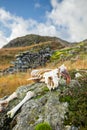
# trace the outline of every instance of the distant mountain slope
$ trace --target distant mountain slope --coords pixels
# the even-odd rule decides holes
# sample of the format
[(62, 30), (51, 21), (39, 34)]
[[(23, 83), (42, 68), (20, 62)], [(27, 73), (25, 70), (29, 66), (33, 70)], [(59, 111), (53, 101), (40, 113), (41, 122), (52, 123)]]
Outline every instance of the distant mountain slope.
[(55, 42), (59, 44), (60, 45), (62, 46), (60, 47), (65, 47), (69, 45), (70, 44), (66, 41), (60, 39), (56, 37), (44, 36), (37, 35), (31, 34), (30, 35), (22, 36), (24, 37), (19, 37), (11, 41), (6, 45), (2, 48), (7, 48), (20, 47), (30, 46), (36, 44), (42, 43), (45, 42), (50, 42), (48, 41), (52, 42)]

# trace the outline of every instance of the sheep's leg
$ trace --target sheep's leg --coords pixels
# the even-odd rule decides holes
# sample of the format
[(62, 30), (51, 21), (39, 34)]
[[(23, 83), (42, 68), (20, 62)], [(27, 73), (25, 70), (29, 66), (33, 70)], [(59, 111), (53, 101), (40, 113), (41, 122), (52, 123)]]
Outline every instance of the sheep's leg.
[(6, 100), (8, 103), (15, 98), (17, 98), (17, 93), (15, 92), (9, 96)]
[(10, 95), (7, 99), (3, 100), (0, 101), (0, 112), (2, 112), (4, 108), (6, 108), (7, 107), (9, 102), (15, 98), (17, 98), (17, 93), (15, 91), (14, 93)]
[(1, 100), (0, 103), (1, 105), (5, 103), (8, 103), (15, 98), (17, 98), (17, 93), (15, 92), (13, 93), (12, 93), (9, 97), (4, 100)]
[(16, 106), (11, 110), (8, 112), (7, 113), (8, 117), (13, 118), (15, 114), (24, 103), (28, 100), (34, 96), (34, 93), (30, 91), (28, 92), (27, 93), (23, 100)]

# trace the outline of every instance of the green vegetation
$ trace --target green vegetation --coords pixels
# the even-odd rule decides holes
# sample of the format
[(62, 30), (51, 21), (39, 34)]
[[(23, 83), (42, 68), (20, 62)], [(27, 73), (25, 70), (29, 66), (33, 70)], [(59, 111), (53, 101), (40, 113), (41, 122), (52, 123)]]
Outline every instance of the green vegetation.
[(39, 99), (40, 98), (50, 90), (46, 87), (48, 86), (44, 86), (42, 89), (42, 91), (38, 93), (36, 97), (35, 98), (35, 99)]
[(51, 61), (60, 60), (61, 61), (62, 60), (66, 61), (64, 60), (71, 60), (71, 58), (74, 58), (79, 55), (79, 57), (84, 58), (82, 57), (86, 58), (85, 57), (87, 58), (87, 57), (86, 53), (87, 55), (86, 44), (84, 42), (80, 42), (82, 43), (77, 44), (74, 46), (66, 48), (60, 50), (56, 50), (51, 57)]
[(44, 123), (37, 124), (35, 128), (35, 130), (52, 130), (51, 126), (47, 123), (44, 122)]
[(83, 77), (78, 78), (78, 80), (81, 85), (81, 87), (78, 87), (76, 86), (72, 88), (68, 88), (68, 90), (67, 90), (61, 95), (60, 96), (60, 101), (63, 102), (68, 102), (69, 106), (68, 107), (69, 111), (67, 113), (66, 111), (64, 123), (66, 125), (73, 125), (78, 127), (79, 126), (80, 126), (80, 130), (86, 130), (87, 128), (87, 74), (85, 73)]

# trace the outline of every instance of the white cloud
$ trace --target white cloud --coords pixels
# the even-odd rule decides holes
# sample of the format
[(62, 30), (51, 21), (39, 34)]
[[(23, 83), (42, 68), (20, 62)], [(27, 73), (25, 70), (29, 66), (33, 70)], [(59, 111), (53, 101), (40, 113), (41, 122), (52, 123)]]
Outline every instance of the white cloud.
[[(81, 0), (83, 1), (75, 0), (64, 0), (61, 2), (60, 3), (56, 0), (51, 0), (51, 4), (53, 8), (51, 12), (48, 13), (47, 16), (52, 22), (54, 26), (60, 27), (60, 37), (67, 39), (65, 40), (74, 41), (79, 41), (84, 39), (87, 38), (87, 13), (86, 15), (87, 9), (87, 0)], [(69, 35), (69, 37), (66, 38), (66, 33), (68, 37)], [(62, 31), (63, 28), (66, 31)], [(62, 30), (61, 28), (62, 25)]]
[(0, 9), (0, 22), (3, 24), (4, 28), (8, 28), (9, 31), (10, 29), (10, 33), (8, 37), (6, 35), (4, 31), (5, 30), (1, 30), (1, 32), (3, 32), (0, 36), (0, 47), (1, 47), (11, 40), (17, 37), (23, 36), (27, 34), (33, 34), (46, 35), (44, 36), (48, 35), (52, 36), (54, 35), (55, 37), (56, 32), (57, 34), (55, 26), (49, 24), (49, 22), (43, 23), (39, 23), (36, 21), (32, 19), (30, 19), (26, 20), (21, 17), (20, 17), (13, 15), (5, 10), (4, 9)]
[(0, 31), (0, 48), (1, 48), (3, 43), (7, 43), (7, 41), (5, 37), (4, 36), (2, 31)]
[[(11, 40), (17, 37), (19, 37), (28, 34), (35, 34), (52, 36), (56, 36), (63, 39), (73, 42), (74, 41), (80, 41), (86, 39), (87, 39), (87, 13), (86, 15), (87, 9), (87, 0), (81, 0), (83, 1), (75, 0), (62, 0), (62, 2), (57, 2), (60, 0), (51, 0), (51, 3), (52, 9), (50, 12), (46, 12), (46, 15), (44, 16), (46, 19), (46, 21), (44, 23), (40, 23), (37, 21), (33, 19), (29, 19), (25, 20), (24, 18), (17, 16), (14, 15), (7, 11), (2, 8), (0, 8), (0, 43), (0, 47), (1, 47)], [(4, 26), (1, 28), (2, 24)], [(4, 29), (3, 28), (3, 27), (7, 29), (6, 30)], [(8, 36), (7, 34), (8, 32)]]
[(30, 20), (24, 20), (23, 18), (13, 15), (5, 10), (1, 8), (0, 11), (0, 19), (1, 27), (3, 24), (4, 28), (8, 28), (8, 31), (9, 29), (11, 33), (10, 33), (8, 37), (6, 35), (4, 31), (4, 29), (0, 30), (0, 49), (3, 45), (8, 44), (6, 43), (13, 39), (17, 37), (25, 35), (29, 33), (29, 32), (33, 32), (29, 30), (33, 30), (31, 29), (35, 27), (34, 26), (37, 22), (33, 20), (29, 19)]

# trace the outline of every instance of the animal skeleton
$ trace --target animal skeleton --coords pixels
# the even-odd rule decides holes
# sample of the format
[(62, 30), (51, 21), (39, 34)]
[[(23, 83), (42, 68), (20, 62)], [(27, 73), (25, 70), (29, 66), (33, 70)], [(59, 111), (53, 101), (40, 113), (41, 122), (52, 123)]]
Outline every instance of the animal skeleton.
[(34, 80), (36, 82), (40, 81), (41, 82), (45, 82), (46, 83), (48, 88), (49, 88), (49, 90), (57, 88), (59, 84), (59, 81), (61, 77), (62, 76), (66, 78), (66, 82), (67, 84), (70, 83), (70, 76), (67, 70), (67, 69), (64, 64), (62, 65), (58, 68), (54, 69), (48, 69), (40, 70), (42, 69), (37, 70), (33, 70), (31, 73), (31, 76), (33, 76), (29, 79), (27, 80)]

